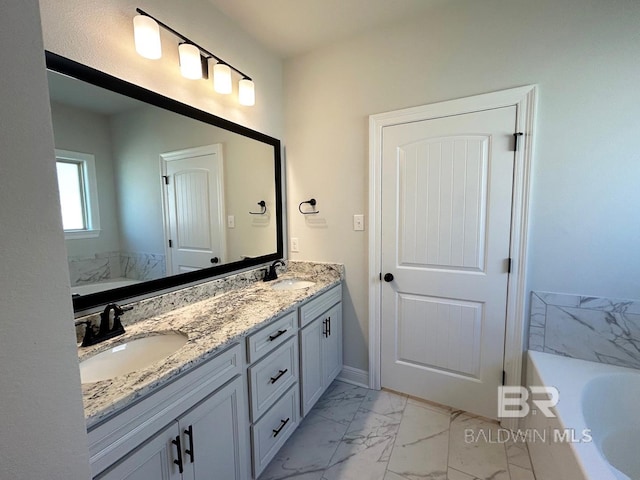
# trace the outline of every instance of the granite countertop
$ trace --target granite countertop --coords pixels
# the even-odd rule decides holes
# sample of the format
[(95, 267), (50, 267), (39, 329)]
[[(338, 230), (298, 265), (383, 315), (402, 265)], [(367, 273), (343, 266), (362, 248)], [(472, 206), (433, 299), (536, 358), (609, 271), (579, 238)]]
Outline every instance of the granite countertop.
[(271, 287), (272, 283), (256, 282), (174, 310), (139, 321), (126, 327), (126, 334), (91, 347), (78, 349), (80, 360), (132, 339), (168, 332), (178, 332), (187, 336), (188, 342), (172, 355), (143, 369), (107, 380), (82, 385), (86, 424), (88, 428), (109, 417), (135, 400), (148, 394), (242, 339), (246, 335), (261, 328), (284, 312), (294, 308), (314, 295), (325, 291), (338, 284), (343, 276), (343, 270), (334, 265), (330, 268), (321, 268), (322, 264), (309, 264), (279, 276), (279, 279), (296, 278), (314, 281), (316, 285), (298, 290), (276, 290)]

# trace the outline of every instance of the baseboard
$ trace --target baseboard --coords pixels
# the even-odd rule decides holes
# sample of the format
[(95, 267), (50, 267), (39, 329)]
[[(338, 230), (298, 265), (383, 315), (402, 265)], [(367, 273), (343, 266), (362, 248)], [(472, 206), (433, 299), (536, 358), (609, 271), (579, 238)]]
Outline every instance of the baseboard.
[(343, 364), (343, 369), (336, 379), (338, 380), (365, 388), (369, 388), (369, 375), (368, 371), (344, 365)]

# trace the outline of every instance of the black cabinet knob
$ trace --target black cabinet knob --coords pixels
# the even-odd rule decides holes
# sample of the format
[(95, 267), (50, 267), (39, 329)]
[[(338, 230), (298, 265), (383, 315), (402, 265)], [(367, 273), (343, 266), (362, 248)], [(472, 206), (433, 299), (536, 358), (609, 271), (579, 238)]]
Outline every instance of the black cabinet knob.
[(212, 264), (216, 264), (219, 263), (219, 259), (218, 257), (214, 257), (210, 259), (210, 261)]
[(390, 282), (394, 280), (394, 278), (393, 274), (389, 273), (386, 273), (383, 278), (385, 282)]

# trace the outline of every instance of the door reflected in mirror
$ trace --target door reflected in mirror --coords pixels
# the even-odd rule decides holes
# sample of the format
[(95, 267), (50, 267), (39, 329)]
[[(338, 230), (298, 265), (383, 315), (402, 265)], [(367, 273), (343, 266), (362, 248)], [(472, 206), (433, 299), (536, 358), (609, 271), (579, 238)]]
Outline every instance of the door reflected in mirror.
[[(60, 183), (64, 218), (77, 218), (65, 232), (72, 294), (84, 295), (145, 282), (151, 290), (166, 288), (166, 284), (152, 281), (186, 273), (185, 282), (195, 280), (193, 272), (207, 269), (211, 276), (217, 269), (228, 272), (255, 262), (281, 256), (278, 215), (280, 206), (279, 191), (279, 142), (265, 142), (198, 119), (49, 70), (48, 74), (57, 163), (66, 174), (66, 183)], [(91, 169), (82, 161), (91, 157)], [(132, 290), (119, 292), (129, 297)], [(265, 208), (256, 205), (264, 200)], [(99, 222), (91, 220), (94, 213)]]

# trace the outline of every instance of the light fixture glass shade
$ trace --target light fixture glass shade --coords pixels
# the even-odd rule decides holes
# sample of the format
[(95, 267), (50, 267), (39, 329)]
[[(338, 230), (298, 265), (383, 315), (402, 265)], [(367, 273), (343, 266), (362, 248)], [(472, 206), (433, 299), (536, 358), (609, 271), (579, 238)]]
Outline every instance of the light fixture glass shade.
[(239, 81), (239, 104), (247, 106), (251, 106), (255, 105), (255, 89), (254, 82), (249, 79), (245, 78)]
[(143, 57), (150, 59), (158, 59), (162, 56), (161, 46), (159, 26), (155, 20), (145, 15), (138, 15), (134, 17), (134, 37), (136, 52)]
[(231, 70), (229, 66), (225, 64), (221, 63), (217, 63), (214, 67), (214, 90), (219, 93), (224, 94), (230, 94), (232, 91), (232, 87)]
[(181, 73), (185, 78), (197, 80), (202, 78), (202, 67), (200, 51), (197, 46), (187, 43), (181, 43), (178, 47)]

